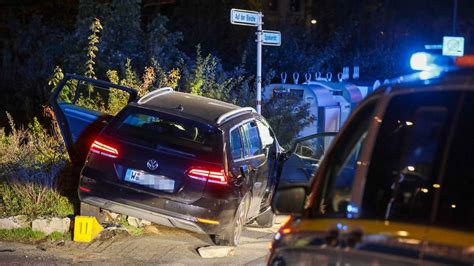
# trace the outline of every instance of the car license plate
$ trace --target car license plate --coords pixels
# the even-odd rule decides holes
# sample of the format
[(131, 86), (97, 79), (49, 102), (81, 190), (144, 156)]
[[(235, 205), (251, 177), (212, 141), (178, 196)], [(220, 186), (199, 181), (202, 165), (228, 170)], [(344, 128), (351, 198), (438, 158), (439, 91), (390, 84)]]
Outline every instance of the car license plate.
[(127, 169), (124, 180), (128, 182), (134, 183), (149, 187), (158, 190), (173, 191), (175, 183), (173, 180), (161, 175), (156, 175), (150, 174), (144, 171), (131, 169)]

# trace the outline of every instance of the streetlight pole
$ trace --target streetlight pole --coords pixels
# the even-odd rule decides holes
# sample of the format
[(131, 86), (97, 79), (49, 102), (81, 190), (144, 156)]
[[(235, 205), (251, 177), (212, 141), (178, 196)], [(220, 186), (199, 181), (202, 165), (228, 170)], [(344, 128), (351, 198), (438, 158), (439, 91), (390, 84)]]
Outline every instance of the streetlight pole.
[(456, 36), (456, 32), (457, 14), (458, 4), (458, 0), (453, 0), (453, 8), (452, 21), (452, 35), (455, 36)]
[(262, 69), (262, 32), (263, 18), (262, 20), (263, 15), (262, 12), (259, 12), (257, 30), (256, 35), (257, 33), (257, 74), (256, 79), (257, 83), (256, 108), (257, 113), (261, 114), (261, 87), (262, 79), (261, 75)]

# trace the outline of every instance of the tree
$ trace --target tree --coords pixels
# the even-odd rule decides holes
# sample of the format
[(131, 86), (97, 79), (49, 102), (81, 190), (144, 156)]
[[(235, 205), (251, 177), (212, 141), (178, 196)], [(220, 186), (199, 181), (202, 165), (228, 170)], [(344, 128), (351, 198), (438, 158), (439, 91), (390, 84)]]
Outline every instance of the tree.
[(178, 67), (182, 60), (186, 58), (185, 54), (178, 49), (178, 46), (184, 38), (181, 32), (170, 32), (166, 27), (169, 21), (167, 17), (157, 15), (147, 27), (146, 36), (146, 56), (154, 61), (165, 71)]
[(295, 95), (287, 93), (288, 94), (276, 95), (263, 103), (262, 113), (267, 119), (274, 131), (280, 144), (284, 146), (290, 143), (302, 129), (314, 122), (315, 118), (309, 111), (309, 103), (301, 103), (301, 98)]
[(103, 68), (104, 73), (107, 68), (117, 69), (122, 66), (127, 58), (142, 68), (144, 65), (144, 42), (143, 33), (140, 27), (141, 14), (139, 1), (133, 0), (112, 0), (110, 6), (108, 15), (102, 19), (104, 27), (101, 37), (102, 41), (99, 47), (102, 51), (100, 59), (98, 61)]

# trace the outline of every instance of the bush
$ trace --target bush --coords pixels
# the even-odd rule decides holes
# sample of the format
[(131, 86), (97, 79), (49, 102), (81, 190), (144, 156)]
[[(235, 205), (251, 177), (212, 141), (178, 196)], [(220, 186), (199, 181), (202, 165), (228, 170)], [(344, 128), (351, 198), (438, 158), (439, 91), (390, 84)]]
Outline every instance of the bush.
[(10, 216), (24, 214), (31, 218), (42, 216), (55, 216), (64, 217), (74, 213), (73, 206), (68, 198), (61, 195), (59, 189), (58, 183), (59, 178), (65, 171), (69, 165), (64, 147), (61, 141), (54, 138), (41, 126), (36, 118), (26, 129), (16, 129), (12, 118), (7, 114), (10, 122), (11, 130), (11, 134), (5, 134), (4, 129), (0, 129), (0, 198), (2, 202), (0, 212), (0, 216)]

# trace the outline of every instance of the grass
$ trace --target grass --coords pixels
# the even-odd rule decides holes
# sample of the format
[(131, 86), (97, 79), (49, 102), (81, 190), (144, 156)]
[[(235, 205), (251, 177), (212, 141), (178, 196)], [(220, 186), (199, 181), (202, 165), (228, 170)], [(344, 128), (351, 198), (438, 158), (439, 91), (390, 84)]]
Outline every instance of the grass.
[(54, 232), (47, 236), (45, 233), (38, 231), (34, 231), (30, 228), (18, 228), (14, 229), (0, 229), (0, 241), (8, 241), (25, 242), (30, 243), (45, 239), (53, 242), (61, 240), (72, 240), (72, 236), (70, 232), (63, 234), (59, 232)]
[(143, 228), (138, 228), (131, 225), (128, 222), (125, 215), (120, 215), (120, 216), (117, 222), (125, 228), (131, 235), (136, 236), (141, 236), (143, 233)]
[(129, 233), (133, 235), (134, 236), (141, 236), (143, 233), (143, 229), (141, 228), (137, 228), (130, 225), (125, 225), (125, 227)]
[(7, 241), (15, 241), (28, 242), (32, 242), (44, 239), (47, 236), (42, 232), (38, 231), (34, 231), (30, 228), (18, 228), (16, 229), (0, 229), (0, 240)]
[(72, 234), (69, 232), (65, 234), (63, 234), (59, 232), (54, 232), (47, 236), (48, 240), (49, 240), (53, 242), (61, 240), (72, 240)]

